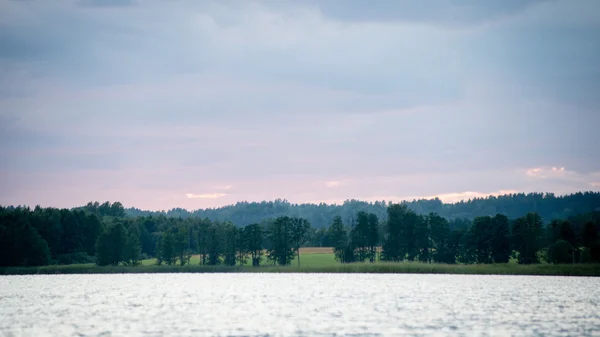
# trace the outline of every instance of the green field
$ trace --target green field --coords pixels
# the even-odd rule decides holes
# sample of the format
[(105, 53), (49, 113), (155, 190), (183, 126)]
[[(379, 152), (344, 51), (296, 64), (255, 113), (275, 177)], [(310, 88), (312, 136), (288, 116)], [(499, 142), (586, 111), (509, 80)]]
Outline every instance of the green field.
[(421, 273), (444, 274), (487, 274), (510, 275), (547, 275), (570, 276), (600, 276), (600, 264), (555, 265), (551, 264), (521, 265), (515, 263), (486, 265), (467, 265), (459, 264), (453, 265), (420, 263), (416, 262), (386, 263), (384, 262), (343, 264), (336, 262), (330, 248), (302, 248), (301, 253), (301, 264), (298, 268), (296, 259), (290, 266), (283, 267), (265, 263), (261, 267), (241, 266), (199, 266), (199, 256), (193, 256), (190, 265), (180, 266), (157, 266), (154, 259), (144, 260), (141, 266), (132, 267), (122, 266), (115, 266), (101, 267), (91, 264), (57, 265), (38, 267), (14, 267), (0, 268), (0, 275), (21, 274), (83, 274), (106, 273), (180, 273), (233, 272), (253, 272), (318, 273)]
[[(300, 249), (300, 264), (313, 267), (334, 266), (340, 264), (335, 259), (332, 249), (327, 247), (309, 247)], [(190, 260), (190, 265), (200, 265), (200, 255), (193, 255)], [(142, 261), (142, 265), (147, 266), (156, 265), (156, 259), (147, 259)], [(269, 266), (269, 263), (264, 255), (261, 261), (261, 265)], [(292, 264), (297, 266), (297, 257)], [(248, 259), (247, 265), (251, 266), (251, 262)]]

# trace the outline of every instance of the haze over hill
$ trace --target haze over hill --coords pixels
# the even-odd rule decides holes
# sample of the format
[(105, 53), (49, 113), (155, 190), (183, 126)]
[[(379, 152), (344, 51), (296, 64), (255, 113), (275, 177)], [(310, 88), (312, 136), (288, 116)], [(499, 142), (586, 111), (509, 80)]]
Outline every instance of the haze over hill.
[[(450, 220), (459, 221), (470, 220), (478, 216), (493, 216), (501, 213), (511, 219), (519, 217), (529, 212), (536, 212), (546, 221), (554, 219), (564, 219), (577, 215), (600, 210), (600, 192), (580, 192), (563, 196), (542, 193), (516, 194), (478, 198), (452, 203), (444, 203), (438, 199), (427, 200), (425, 199), (402, 202), (417, 213), (426, 215), (432, 212), (436, 213)], [(323, 228), (328, 227), (335, 216), (340, 216), (349, 223), (358, 212), (363, 211), (376, 214), (380, 219), (387, 219), (386, 209), (390, 202), (383, 201), (369, 202), (357, 200), (348, 200), (341, 204), (335, 205), (322, 203), (318, 204), (295, 204), (279, 199), (274, 201), (252, 202), (239, 202), (233, 205), (210, 209), (188, 210), (180, 208), (175, 208), (165, 212), (158, 212), (146, 211), (135, 208), (127, 208), (124, 213), (130, 216), (136, 216), (149, 215), (187, 218), (192, 217), (223, 221), (230, 221), (239, 226), (243, 226), (282, 216), (301, 217), (308, 219), (312, 226), (316, 228)]]

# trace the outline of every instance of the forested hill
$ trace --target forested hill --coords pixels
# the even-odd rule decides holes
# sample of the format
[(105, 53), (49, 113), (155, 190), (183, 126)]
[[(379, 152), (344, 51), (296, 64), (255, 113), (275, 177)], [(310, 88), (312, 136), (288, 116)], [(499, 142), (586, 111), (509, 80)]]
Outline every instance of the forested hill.
[[(404, 202), (409, 208), (420, 214), (427, 214), (434, 212), (450, 220), (471, 219), (478, 216), (493, 216), (497, 214), (502, 214), (512, 219), (519, 217), (529, 212), (537, 212), (546, 222), (555, 219), (563, 219), (580, 214), (600, 210), (600, 192), (581, 192), (558, 197), (549, 193), (512, 194), (498, 196), (492, 196), (453, 203), (444, 203), (437, 199), (428, 200), (424, 199)], [(239, 202), (234, 205), (211, 209), (201, 209), (193, 211), (178, 208), (163, 212), (144, 211), (136, 208), (129, 208), (125, 210), (127, 216), (154, 215), (164, 214), (169, 217), (176, 217), (187, 218), (192, 217), (207, 218), (211, 220), (230, 221), (239, 226), (260, 222), (265, 219), (283, 216), (301, 217), (309, 220), (314, 228), (324, 228), (329, 226), (334, 216), (340, 216), (346, 221), (350, 219), (360, 211), (376, 214), (380, 219), (386, 219), (386, 209), (389, 203), (381, 201), (371, 203), (357, 200), (348, 200), (341, 205), (315, 204), (292, 204), (285, 200), (258, 202)]]

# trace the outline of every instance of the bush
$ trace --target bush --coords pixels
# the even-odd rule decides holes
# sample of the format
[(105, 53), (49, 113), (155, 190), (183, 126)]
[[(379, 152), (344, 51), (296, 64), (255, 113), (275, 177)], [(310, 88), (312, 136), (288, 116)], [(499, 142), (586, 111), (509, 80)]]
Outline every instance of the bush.
[(90, 256), (83, 252), (77, 252), (79, 253), (75, 253), (59, 255), (56, 262), (61, 265), (76, 264), (94, 263), (96, 259), (92, 256)]
[(584, 248), (580, 256), (580, 258), (579, 262), (582, 263), (591, 263), (592, 261), (591, 255), (589, 250), (588, 248)]
[(573, 263), (573, 249), (572, 245), (568, 242), (564, 240), (559, 240), (549, 247), (548, 252), (548, 261), (556, 264), (559, 263)]

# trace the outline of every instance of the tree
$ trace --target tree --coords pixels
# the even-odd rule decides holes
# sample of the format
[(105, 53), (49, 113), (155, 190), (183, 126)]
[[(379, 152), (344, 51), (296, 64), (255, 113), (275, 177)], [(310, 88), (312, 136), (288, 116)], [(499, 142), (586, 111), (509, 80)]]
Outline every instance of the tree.
[(126, 241), (125, 229), (121, 221), (117, 222), (107, 226), (106, 228), (98, 238), (96, 245), (96, 263), (101, 266), (110, 265), (117, 265), (124, 260)]
[(207, 262), (208, 265), (217, 265), (221, 262), (219, 257), (222, 255), (223, 243), (223, 235), (222, 224), (215, 222), (208, 227), (207, 234), (208, 243), (207, 248), (208, 257)]
[(383, 243), (382, 258), (387, 261), (403, 261), (405, 258), (412, 262), (417, 254), (415, 243), (416, 241), (415, 229), (418, 223), (422, 219), (413, 211), (408, 209), (406, 205), (398, 204), (391, 204), (388, 208), (388, 219), (386, 223), (386, 231), (387, 235)]
[(237, 240), (236, 244), (237, 250), (237, 262), (240, 266), (244, 266), (247, 262), (248, 256), (249, 254), (247, 233), (244, 228), (238, 228), (237, 231)]
[(547, 242), (548, 248), (546, 258), (549, 263), (565, 263), (570, 262), (574, 263), (580, 259), (579, 254), (578, 244), (575, 233), (569, 221), (559, 220), (553, 220), (547, 227)]
[(81, 222), (84, 222), (83, 231), (84, 243), (83, 247), (86, 253), (91, 256), (95, 255), (95, 246), (97, 237), (99, 236), (103, 229), (102, 223), (98, 217), (94, 214), (88, 214), (86, 215), (82, 213), (83, 218)]
[(416, 245), (417, 241), (416, 228), (422, 220), (421, 216), (417, 214), (413, 211), (408, 210), (405, 214), (403, 221), (403, 228), (402, 245), (405, 249), (407, 256), (408, 261), (414, 261), (418, 254), (418, 251)]
[(572, 227), (570, 222), (566, 220), (558, 220), (554, 219), (548, 226), (548, 243), (551, 244), (559, 240), (564, 240), (568, 242), (573, 246), (577, 246), (577, 241), (575, 233)]
[(211, 226), (210, 221), (203, 221), (199, 224), (197, 233), (198, 237), (197, 239), (198, 247), (198, 251), (200, 255), (200, 260), (199, 265), (203, 265), (207, 264), (208, 253), (210, 244), (210, 239), (209, 235)]
[(48, 265), (50, 260), (50, 251), (46, 242), (37, 231), (33, 227), (29, 226), (26, 229), (23, 248), (24, 250), (24, 254), (23, 265), (28, 266), (41, 266)]
[(577, 245), (577, 241), (575, 233), (569, 221), (562, 221), (560, 225), (558, 235), (556, 239), (568, 241), (572, 247), (576, 247)]
[(384, 239), (382, 250), (382, 256), (384, 260), (389, 261), (395, 261), (395, 262), (404, 260), (406, 254), (405, 241), (403, 237), (404, 231), (404, 225), (403, 223), (405, 215), (408, 211), (405, 205), (397, 204), (392, 204), (387, 209), (388, 218), (385, 224), (387, 236)]
[(122, 222), (118, 220), (114, 225), (110, 227), (110, 237), (112, 244), (113, 249), (112, 254), (111, 264), (117, 265), (123, 260), (124, 254), (125, 244), (126, 238), (125, 233), (125, 229)]
[(371, 263), (376, 262), (377, 252), (377, 247), (379, 243), (379, 219), (376, 214), (372, 213), (368, 213), (368, 223), (366, 239), (366, 243), (369, 251), (368, 258)]
[(327, 232), (327, 228), (315, 228), (311, 227), (308, 232), (306, 241), (308, 246), (315, 247), (330, 247), (331, 245), (329, 242), (329, 240)]
[(175, 243), (174, 235), (169, 231), (165, 231), (167, 232), (163, 232), (159, 250), (160, 260), (165, 262), (167, 265), (171, 265), (175, 264), (177, 258), (174, 247)]
[(518, 260), (519, 264), (526, 264), (539, 263), (539, 259), (537, 254), (541, 247), (542, 231), (542, 218), (536, 213), (528, 213), (528, 214), (515, 220), (513, 226), (513, 243), (515, 250), (519, 253)]
[(293, 260), (295, 251), (291, 235), (292, 221), (290, 217), (285, 216), (283, 217), (279, 217), (274, 221), (270, 223), (267, 237), (272, 246), (267, 249), (267, 256), (269, 260), (271, 260), (280, 265), (288, 265)]
[(291, 242), (293, 246), (297, 256), (298, 266), (300, 266), (300, 255), (299, 250), (306, 238), (306, 234), (310, 228), (310, 224), (307, 219), (294, 217), (295, 218), (291, 218), (291, 227), (290, 236)]
[(127, 230), (124, 251), (124, 256), (123, 258), (124, 264), (131, 266), (138, 266), (141, 262), (141, 252), (140, 233), (139, 229), (136, 224), (131, 224)]
[(125, 217), (125, 211), (123, 206), (119, 201), (112, 203), (111, 207), (110, 205), (110, 210), (108, 211), (108, 215), (115, 217), (121, 218)]
[[(36, 217), (32, 218), (30, 222), (36, 229), (49, 246), (51, 257), (52, 259), (56, 260), (63, 249), (61, 241), (62, 236), (62, 230), (61, 215), (58, 209), (49, 208), (41, 209), (36, 207)], [(97, 238), (102, 231), (102, 225), (100, 225), (100, 229), (95, 238), (90, 238), (94, 247), (94, 255), (95, 253), (95, 243)]]
[(462, 263), (466, 264), (470, 264), (478, 262), (477, 252), (476, 237), (472, 230), (459, 230), (457, 235), (460, 239), (458, 246), (458, 251), (457, 260)]
[(238, 237), (238, 232), (236, 227), (233, 224), (229, 223), (223, 226), (223, 237), (224, 241), (223, 258), (224, 256), (223, 262), (225, 265), (234, 266), (236, 265), (238, 248), (237, 243), (239, 242)]
[(173, 238), (173, 254), (178, 257), (181, 266), (182, 266), (189, 262), (191, 257), (191, 253), (188, 248), (189, 244), (189, 230), (186, 225), (181, 224), (175, 229), (177, 230)]
[(363, 261), (368, 258), (370, 254), (368, 239), (369, 233), (369, 214), (363, 211), (359, 211), (356, 216), (356, 221), (353, 220), (353, 224), (352, 228), (350, 232), (350, 246), (353, 251), (355, 256), (353, 261), (365, 262)]
[(548, 261), (555, 264), (562, 263), (571, 263), (573, 254), (573, 247), (568, 241), (560, 239), (551, 245), (548, 250)]
[(582, 234), (582, 242), (585, 249), (585, 254), (586, 258), (581, 258), (586, 262), (600, 262), (600, 243), (597, 226), (593, 222), (589, 221), (584, 226)]
[(415, 243), (416, 254), (419, 261), (424, 262), (430, 262), (430, 256), (431, 242), (430, 233), (429, 222), (421, 217), (419, 217), (414, 229), (415, 237), (416, 242)]
[(258, 224), (252, 224), (245, 227), (244, 231), (244, 235), (246, 239), (247, 248), (250, 253), (253, 267), (258, 267), (263, 253), (263, 242), (262, 238), (263, 234), (262, 227)]
[(331, 244), (332, 244), (335, 257), (336, 260), (342, 263), (348, 262), (345, 258), (345, 251), (348, 246), (348, 237), (347, 232), (340, 216), (336, 216), (328, 230), (328, 236)]
[(27, 210), (20, 210), (10, 215), (6, 218), (0, 215), (0, 266), (40, 266), (47, 265), (50, 260), (50, 251), (46, 242), (35, 228), (30, 224), (29, 219), (31, 213)]
[(585, 223), (582, 234), (582, 240), (581, 240), (584, 247), (588, 248), (592, 247), (595, 243), (597, 243), (599, 239), (598, 230), (596, 226), (593, 222), (589, 221)]
[(465, 232), (461, 230), (451, 230), (448, 242), (447, 251), (444, 262), (450, 264), (455, 264), (458, 256), (460, 255), (460, 245)]
[(60, 212), (62, 226), (61, 249), (59, 254), (67, 254), (84, 251), (84, 245), (85, 239), (82, 227), (75, 213), (67, 209), (62, 209)]
[(43, 266), (47, 265), (50, 261), (50, 250), (47, 243), (37, 231), (33, 227), (29, 227), (27, 230), (24, 249), (25, 247), (26, 251), (23, 265), (28, 266)]
[(509, 220), (505, 215), (497, 214), (492, 220), (493, 231), (492, 236), (492, 261), (495, 263), (508, 263), (510, 258), (511, 253), (510, 238), (510, 231)]
[(449, 223), (446, 219), (440, 216), (436, 213), (430, 213), (426, 218), (430, 232), (431, 242), (431, 246), (433, 250), (432, 257), (433, 261), (437, 263), (455, 263), (455, 254), (452, 252), (450, 239), (451, 233)]
[(140, 233), (141, 252), (149, 256), (156, 256), (156, 245), (155, 238), (152, 234), (155, 230), (155, 220), (151, 217), (143, 217), (136, 219)]
[(97, 239), (96, 246), (96, 264), (99, 266), (106, 266), (111, 264), (111, 258), (112, 244), (109, 232), (106, 230), (104, 230)]
[(470, 230), (471, 238), (469, 241), (473, 246), (477, 263), (487, 264), (492, 263), (492, 248), (493, 232), (494, 232), (492, 220), (491, 216), (483, 216), (477, 217), (473, 220), (473, 225)]

